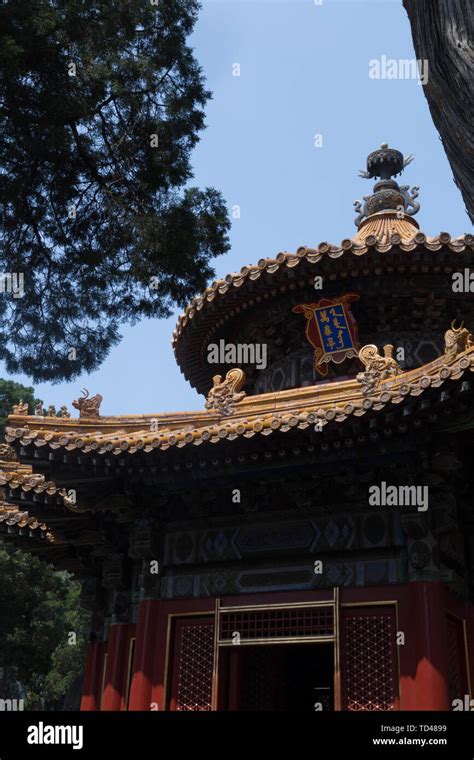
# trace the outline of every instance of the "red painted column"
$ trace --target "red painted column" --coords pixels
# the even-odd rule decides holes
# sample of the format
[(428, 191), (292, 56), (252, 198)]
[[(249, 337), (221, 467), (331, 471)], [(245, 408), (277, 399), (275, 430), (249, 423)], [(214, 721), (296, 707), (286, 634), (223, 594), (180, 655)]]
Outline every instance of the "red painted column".
[(129, 625), (125, 623), (111, 625), (108, 646), (107, 668), (106, 669), (104, 690), (102, 698), (101, 711), (118, 711), (121, 709), (124, 696), (129, 640)]
[(95, 711), (100, 709), (99, 699), (100, 700), (101, 677), (102, 671), (104, 646), (102, 642), (93, 642), (88, 642), (86, 658), (83, 685), (82, 696), (80, 708), (81, 711)]
[(451, 709), (451, 703), (449, 695), (448, 674), (449, 667), (447, 633), (443, 591), (442, 584), (433, 582), (416, 583), (415, 600), (415, 607), (418, 611), (418, 660), (415, 678), (416, 705), (412, 708), (406, 707), (404, 709), (433, 710), (447, 711)]
[(151, 701), (158, 710), (163, 711), (166, 706), (169, 710), (170, 690), (171, 685), (168, 679), (168, 690), (167, 699), (168, 705), (165, 704), (165, 682), (170, 672), (167, 674), (166, 670), (170, 671), (171, 663), (167, 661), (167, 644), (172, 645), (172, 642), (167, 642), (168, 634), (169, 612), (182, 612), (190, 608), (183, 605), (175, 605), (168, 602), (160, 602), (159, 612), (156, 623), (156, 637), (154, 641), (153, 664), (153, 672), (151, 696)]
[(147, 600), (140, 602), (139, 607), (134, 664), (134, 670), (132, 678), (128, 710), (150, 710), (152, 701), (153, 671), (157, 630), (157, 624), (159, 612), (160, 602), (155, 600)]

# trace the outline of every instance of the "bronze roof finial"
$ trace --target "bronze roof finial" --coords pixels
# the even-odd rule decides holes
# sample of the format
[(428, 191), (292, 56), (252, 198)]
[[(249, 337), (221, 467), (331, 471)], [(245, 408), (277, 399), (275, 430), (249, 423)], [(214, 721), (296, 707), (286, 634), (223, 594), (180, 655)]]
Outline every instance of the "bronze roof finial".
[(399, 186), (392, 177), (397, 177), (414, 158), (412, 154), (405, 156), (399, 151), (389, 147), (387, 143), (382, 143), (379, 149), (371, 152), (367, 158), (367, 171), (359, 170), (359, 176), (368, 179), (372, 178), (380, 180), (374, 184), (372, 195), (364, 196), (364, 203), (359, 200), (353, 203), (358, 215), (355, 220), (357, 228), (366, 217), (385, 211), (397, 212), (402, 219), (405, 215), (412, 216), (419, 210), (419, 203), (415, 200), (418, 196), (419, 187), (414, 186), (410, 192), (410, 185)]

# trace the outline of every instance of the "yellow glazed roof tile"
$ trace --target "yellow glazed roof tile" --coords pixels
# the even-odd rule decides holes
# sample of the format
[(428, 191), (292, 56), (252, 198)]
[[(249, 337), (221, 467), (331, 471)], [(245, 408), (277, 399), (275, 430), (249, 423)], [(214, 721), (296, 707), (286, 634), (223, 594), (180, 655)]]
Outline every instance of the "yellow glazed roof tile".
[[(357, 379), (323, 383), (313, 386), (245, 397), (236, 404), (231, 414), (226, 416), (207, 411), (108, 417), (92, 419), (64, 419), (9, 415), (5, 439), (11, 443), (19, 440), (23, 445), (48, 446), (53, 449), (80, 450), (86, 453), (94, 450), (98, 454), (161, 450), (224, 440), (234, 440), (242, 436), (267, 435), (276, 430), (287, 431), (295, 427), (304, 428), (317, 422), (323, 427), (328, 424), (341, 422), (351, 416), (362, 416), (370, 410), (379, 410), (390, 404), (400, 404), (406, 397), (422, 395), (429, 387), (438, 387), (449, 379), (456, 380), (462, 377), (466, 371), (474, 371), (474, 346), (454, 356), (443, 355), (423, 366), (380, 381), (372, 392), (366, 393)], [(54, 487), (41, 476), (16, 472), (2, 475), (4, 482), (21, 484), (39, 491)]]

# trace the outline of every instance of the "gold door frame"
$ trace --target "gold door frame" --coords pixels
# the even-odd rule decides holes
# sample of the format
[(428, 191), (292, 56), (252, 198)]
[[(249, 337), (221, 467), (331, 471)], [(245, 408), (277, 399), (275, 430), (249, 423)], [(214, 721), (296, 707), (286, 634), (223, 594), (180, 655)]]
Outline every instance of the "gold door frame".
[(100, 683), (100, 696), (98, 700), (98, 705), (99, 703), (98, 710), (101, 711), (102, 709), (102, 704), (105, 687), (105, 681), (107, 665), (108, 652), (103, 653), (102, 669)]
[(129, 703), (132, 672), (133, 663), (135, 654), (136, 636), (130, 638), (129, 644), (126, 675), (124, 693), (124, 710), (128, 711)]
[(276, 637), (263, 639), (249, 639), (240, 642), (238, 646), (257, 646), (312, 643), (310, 644), (333, 643), (334, 679), (334, 711), (341, 711), (341, 693), (339, 635), (339, 588), (334, 586), (332, 599), (321, 601), (282, 603), (253, 604), (229, 606), (222, 606), (220, 598), (216, 598), (215, 606), (214, 637), (214, 661), (212, 683), (212, 711), (218, 711), (218, 695), (219, 681), (218, 677), (219, 659), (221, 648), (235, 646), (233, 642), (228, 640), (221, 640), (219, 636), (221, 615), (231, 612), (245, 612), (294, 609), (307, 609), (321, 607), (333, 607), (333, 634), (322, 636), (299, 636)]
[(470, 699), (473, 699), (473, 693), (471, 679), (468, 638), (467, 631), (467, 619), (452, 612), (448, 609), (444, 607), (445, 619), (450, 617), (454, 620), (462, 624), (464, 654), (466, 670), (467, 680), (467, 685)]
[[(209, 616), (214, 616), (214, 611), (203, 611), (199, 612), (189, 612), (167, 613), (166, 635), (165, 658), (163, 680), (163, 711), (168, 711), (169, 689), (169, 671), (171, 667), (170, 651), (171, 645), (171, 637), (174, 619), (179, 618), (187, 618), (191, 620), (194, 619)], [(214, 641), (215, 639), (215, 632), (214, 634)]]
[[(190, 612), (168, 613), (166, 640), (163, 692), (163, 710), (168, 710), (169, 688), (169, 672), (171, 665), (170, 656), (171, 637), (174, 618), (186, 618), (191, 619), (214, 616), (214, 650), (212, 680), (211, 710), (217, 711), (218, 701), (218, 675), (219, 657), (222, 647), (234, 646), (232, 641), (219, 641), (219, 630), (220, 616), (223, 612), (248, 611), (263, 611), (275, 609), (307, 609), (313, 607), (333, 607), (334, 615), (334, 634), (327, 636), (301, 637), (285, 637), (269, 639), (247, 640), (238, 646), (253, 645), (267, 645), (310, 643), (333, 643), (334, 659), (334, 711), (342, 711), (340, 659), (340, 609), (380, 607), (394, 606), (395, 610), (395, 621), (397, 632), (399, 628), (398, 601), (393, 599), (387, 600), (349, 602), (340, 603), (340, 591), (339, 587), (334, 587), (332, 599), (320, 601), (289, 603), (222, 606), (220, 598), (216, 598), (214, 611), (196, 611)], [(396, 649), (399, 710), (403, 710), (400, 683), (400, 650), (398, 645)]]

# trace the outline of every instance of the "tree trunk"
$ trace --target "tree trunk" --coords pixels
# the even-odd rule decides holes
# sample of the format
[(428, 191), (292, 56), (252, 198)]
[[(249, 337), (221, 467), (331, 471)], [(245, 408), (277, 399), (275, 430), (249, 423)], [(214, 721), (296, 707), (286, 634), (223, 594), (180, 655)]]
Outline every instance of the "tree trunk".
[(442, 142), (453, 172), (455, 182), (462, 194), (470, 219), (474, 223), (474, 142), (472, 134), (473, 125), (474, 81), (474, 48), (473, 44), (474, 8), (473, 0), (402, 0), (411, 24), (414, 47), (417, 59), (428, 62), (428, 80), (424, 87), (433, 121), (441, 136)]

